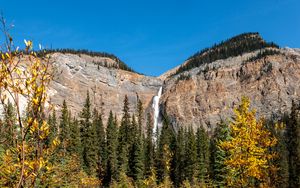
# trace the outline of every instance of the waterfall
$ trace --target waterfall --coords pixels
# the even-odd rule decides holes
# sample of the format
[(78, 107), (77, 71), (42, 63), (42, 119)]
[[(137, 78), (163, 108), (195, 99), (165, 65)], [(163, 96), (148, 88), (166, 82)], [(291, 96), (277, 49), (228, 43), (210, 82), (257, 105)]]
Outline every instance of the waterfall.
[(159, 113), (160, 111), (159, 106), (159, 102), (162, 92), (162, 88), (161, 86), (158, 92), (157, 96), (154, 96), (153, 101), (153, 102), (152, 106), (154, 110), (154, 118), (153, 133), (154, 133), (153, 135), (153, 139), (155, 142), (156, 138), (157, 134), (158, 136), (159, 120)]

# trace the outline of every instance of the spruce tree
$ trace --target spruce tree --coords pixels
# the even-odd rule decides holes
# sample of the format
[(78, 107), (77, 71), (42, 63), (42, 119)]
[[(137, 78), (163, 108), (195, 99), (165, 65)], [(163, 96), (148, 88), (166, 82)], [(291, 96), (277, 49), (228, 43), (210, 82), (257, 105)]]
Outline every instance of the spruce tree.
[(122, 136), (122, 133), (121, 135), (119, 130), (118, 142), (117, 153), (118, 166), (117, 175), (117, 179), (121, 179), (120, 178), (122, 174), (127, 174), (128, 170), (128, 155), (129, 151), (128, 145), (125, 141), (125, 137)]
[(78, 120), (74, 117), (70, 124), (70, 140), (69, 149), (70, 153), (77, 156), (78, 157), (80, 157), (82, 152), (82, 148), (80, 136), (80, 129)]
[(4, 140), (0, 143), (3, 143), (5, 149), (7, 149), (10, 147), (14, 147), (16, 143), (17, 140), (16, 139), (15, 133), (16, 129), (16, 123), (17, 119), (16, 118), (16, 114), (15, 109), (12, 103), (8, 100), (8, 102), (9, 103), (5, 104), (4, 112), (3, 129), (2, 135), (3, 133), (3, 137), (0, 138)]
[(292, 107), (290, 117), (288, 122), (287, 123), (286, 131), (287, 137), (287, 147), (289, 155), (288, 154), (289, 172), (289, 187), (300, 187), (300, 105), (293, 101), (292, 103)]
[(142, 101), (138, 98), (137, 108), (138, 122), (138, 131), (142, 136), (143, 131), (142, 127), (143, 121), (143, 106)]
[(49, 128), (50, 130), (49, 135), (47, 139), (47, 144), (49, 145), (53, 139), (57, 136), (58, 136), (58, 129), (57, 120), (56, 113), (55, 109), (53, 109), (52, 114), (49, 115), (48, 120)]
[[(276, 136), (275, 134), (276, 139), (277, 137), (278, 142), (275, 148), (275, 152), (279, 155), (278, 156), (274, 161), (274, 164), (278, 166), (277, 179), (275, 179), (276, 181), (277, 187), (284, 188), (288, 187), (289, 181), (289, 173), (288, 152), (286, 143), (286, 139), (284, 134), (283, 131), (278, 131)], [(298, 173), (298, 177), (299, 179), (299, 175)]]
[(272, 120), (268, 122), (265, 122), (265, 125), (271, 133), (275, 136), (277, 140), (277, 144), (273, 147), (268, 149), (270, 152), (274, 152), (278, 155), (271, 161), (270, 162), (275, 168), (276, 166), (276, 170), (271, 169), (269, 173), (269, 176), (271, 180), (276, 187), (285, 188), (289, 187), (289, 174), (288, 155), (289, 153), (287, 149), (287, 145), (286, 136), (284, 130), (285, 126), (284, 125), (284, 121), (288, 120), (288, 116), (284, 115), (283, 120), (283, 122), (279, 122), (277, 123), (273, 122)]
[(130, 147), (133, 143), (134, 136), (136, 132), (136, 131), (133, 129), (137, 127), (133, 127), (130, 120), (129, 107), (129, 103), (127, 95), (125, 95), (124, 102), (123, 111), (123, 115), (120, 128), (119, 130), (118, 141), (118, 147), (117, 151), (118, 161), (118, 179), (121, 177), (122, 173), (127, 174), (129, 168), (128, 165), (128, 160)]
[(195, 135), (192, 127), (190, 126), (188, 129), (187, 133), (185, 138), (186, 138), (185, 148), (184, 155), (185, 156), (184, 161), (184, 169), (185, 179), (190, 180), (188, 181), (192, 182), (194, 178), (196, 173), (197, 153), (197, 148)]
[(185, 143), (186, 139), (185, 130), (183, 127), (179, 127), (176, 137), (176, 146), (175, 148), (172, 166), (172, 178), (176, 186), (180, 186), (181, 184), (185, 179), (185, 171), (184, 173), (185, 168), (184, 163), (186, 162), (186, 158), (189, 156), (185, 156)]
[(209, 144), (209, 138), (203, 126), (201, 126), (197, 129), (196, 136), (197, 155), (197, 170), (196, 175), (198, 179), (201, 183), (205, 183), (205, 180), (207, 180), (209, 175), (209, 161), (210, 157)]
[(121, 123), (120, 132), (120, 136), (121, 136), (123, 141), (127, 143), (129, 146), (132, 143), (133, 139), (132, 132), (133, 128), (131, 124), (129, 110), (129, 103), (127, 95), (125, 95), (123, 109), (123, 115)]
[[(129, 176), (133, 178), (135, 181), (140, 180), (142, 179), (143, 175), (144, 168), (143, 159), (143, 145), (141, 135), (136, 129), (132, 129), (136, 131), (133, 132), (134, 136), (134, 140), (131, 146), (130, 145), (129, 162)], [(137, 127), (137, 123), (135, 119), (135, 117), (133, 114), (132, 119), (132, 127), (135, 128)]]
[(116, 119), (115, 120), (112, 111), (110, 111), (110, 112), (107, 124), (106, 133), (106, 142), (107, 152), (106, 169), (104, 183), (105, 185), (109, 185), (113, 180), (117, 180), (117, 154), (118, 134), (118, 129)]
[(148, 177), (152, 175), (152, 171), (154, 167), (154, 152), (153, 135), (153, 125), (150, 114), (148, 112), (147, 117), (147, 123), (146, 134), (144, 155), (145, 157), (144, 163), (145, 169), (145, 176)]
[(159, 136), (156, 158), (156, 164), (157, 178), (159, 182), (165, 181), (166, 180), (170, 178), (170, 172), (172, 157), (172, 153), (170, 152), (174, 151), (175, 147), (175, 136), (174, 131), (171, 125), (168, 117), (165, 111), (163, 114), (163, 124), (161, 132)]
[(225, 122), (221, 121), (223, 122), (218, 123), (211, 141), (211, 171), (214, 184), (220, 187), (224, 187), (226, 182), (226, 177), (229, 169), (228, 169), (224, 163), (225, 159), (229, 156), (228, 155), (225, 150), (224, 150), (220, 147), (219, 146), (220, 142), (228, 141), (230, 138), (230, 131), (228, 126)]
[(84, 106), (82, 110), (81, 115), (82, 120), (81, 121), (82, 135), (81, 137), (83, 149), (82, 153), (83, 165), (85, 171), (90, 175), (95, 175), (96, 171), (97, 159), (97, 151), (95, 143), (95, 139), (96, 133), (94, 127), (92, 126), (91, 119), (91, 105), (90, 101), (89, 92), (87, 92), (87, 95)]
[(63, 156), (66, 156), (67, 154), (67, 152), (68, 144), (70, 140), (70, 136), (69, 119), (69, 113), (66, 101), (64, 99), (62, 109), (61, 108), (60, 124), (60, 131), (59, 136), (61, 143), (61, 147)]
[[(59, 126), (59, 123), (57, 123), (56, 113), (54, 109), (53, 108), (52, 114), (49, 114), (48, 119), (49, 130), (49, 134), (47, 138), (46, 137), (45, 145), (49, 147), (51, 147), (51, 146), (55, 140), (59, 139), (60, 137), (58, 130)], [(54, 153), (51, 156), (49, 161), (53, 162), (51, 163), (58, 162), (65, 162), (65, 157), (60, 156), (63, 154), (62, 151), (62, 146), (60, 142), (60, 145), (56, 148)]]
[(106, 168), (106, 142), (105, 137), (106, 137), (102, 120), (102, 115), (98, 113), (97, 109), (94, 109), (93, 114), (93, 126), (96, 134), (94, 143), (96, 147), (97, 151), (97, 163), (98, 177), (102, 180), (104, 176), (104, 172)]

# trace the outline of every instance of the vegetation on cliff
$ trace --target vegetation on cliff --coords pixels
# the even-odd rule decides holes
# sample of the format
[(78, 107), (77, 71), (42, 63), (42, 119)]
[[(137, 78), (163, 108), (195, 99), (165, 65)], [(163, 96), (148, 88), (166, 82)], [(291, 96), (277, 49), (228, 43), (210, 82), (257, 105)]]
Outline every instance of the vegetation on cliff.
[(272, 42), (267, 42), (263, 40), (261, 36), (257, 33), (253, 32), (254, 33), (244, 33), (236, 36), (232, 38), (221, 42), (221, 43), (213, 45), (212, 47), (203, 49), (187, 59), (187, 62), (178, 68), (178, 70), (173, 74), (175, 75), (199, 66), (201, 65), (210, 63), (218, 60), (236, 56), (241, 55), (244, 53), (250, 52), (261, 49), (270, 48), (279, 48), (279, 46)]
[(91, 51), (83, 49), (78, 49), (80, 50), (65, 48), (63, 49), (47, 49), (46, 51), (42, 50), (36, 52), (37, 54), (37, 56), (42, 57), (48, 54), (56, 53), (57, 52), (65, 54), (72, 54), (79, 55), (79, 56), (84, 54), (92, 57), (100, 57), (109, 58), (116, 62), (117, 63), (112, 64), (105, 62), (91, 62), (102, 66), (110, 68), (114, 68), (128, 71), (132, 72), (136, 72), (116, 56), (112, 54), (104, 52), (99, 52)]
[[(51, 155), (48, 161), (50, 167), (45, 170), (39, 169), (34, 185), (41, 186), (49, 185), (62, 186), (69, 186), (78, 185), (92, 187), (123, 187), (212, 187), (216, 186), (227, 187), (253, 187), (258, 186), (267, 187), (298, 186), (299, 154), (299, 106), (295, 102), (291, 114), (287, 116), (277, 123), (270, 123), (256, 117), (255, 110), (249, 108), (250, 100), (244, 97), (241, 102), (234, 110), (235, 114), (229, 122), (221, 122), (214, 135), (210, 137), (201, 125), (196, 131), (189, 127), (180, 127), (176, 133), (172, 126), (165, 112), (162, 129), (159, 135), (154, 135), (152, 131), (152, 120), (148, 114), (146, 132), (139, 128), (146, 121), (129, 113), (129, 104), (126, 96), (124, 100), (123, 117), (119, 124), (111, 111), (105, 128), (96, 106), (92, 111), (88, 92), (87, 97), (80, 116), (72, 116), (68, 109), (67, 103), (64, 102), (58, 124), (54, 112), (49, 117), (49, 126), (58, 126), (49, 128), (49, 136), (47, 143), (57, 142), (57, 149), (49, 151)], [(0, 137), (8, 138), (1, 143), (2, 150), (13, 151), (14, 143), (19, 142), (16, 137), (9, 136), (9, 129), (13, 133), (18, 133), (17, 122), (13, 117), (14, 108), (10, 107), (5, 113), (5, 118), (1, 120), (1, 128)], [(0, 185), (5, 186), (16, 186), (18, 181), (11, 177), (18, 177), (17, 171), (8, 170), (8, 163), (12, 165), (19, 163), (7, 159), (5, 152), (0, 157), (1, 171)], [(135, 113), (144, 113), (141, 105), (135, 109)], [(40, 171), (50, 173), (47, 177), (41, 176)], [(284, 134), (279, 134), (284, 128), (284, 122), (287, 128)], [(157, 142), (153, 143), (153, 136), (157, 137)], [(28, 185), (25, 181), (23, 185)]]
[[(85, 101), (80, 114), (75, 116), (71, 112), (66, 101), (64, 101), (58, 119), (55, 111), (50, 105), (46, 106), (47, 102), (47, 89), (52, 78), (51, 69), (47, 56), (38, 57), (32, 49), (32, 41), (25, 41), (28, 67), (25, 71), (19, 60), (24, 52), (19, 52), (12, 45), (12, 38), (7, 34), (7, 51), (0, 54), (0, 101), (3, 107), (3, 114), (0, 119), (0, 187), (7, 187), (179, 187), (300, 187), (299, 171), (300, 167), (300, 104), (294, 102), (290, 113), (277, 122), (267, 121), (256, 116), (255, 109), (250, 109), (250, 100), (244, 97), (234, 109), (234, 117), (228, 117), (228, 122), (220, 122), (220, 126), (216, 129), (214, 135), (210, 137), (200, 123), (196, 130), (189, 126), (181, 127), (175, 130), (171, 124), (166, 112), (163, 112), (163, 125), (158, 135), (153, 133), (153, 124), (150, 114), (144, 119), (144, 109), (141, 100), (134, 109), (130, 109), (128, 97), (124, 97), (123, 110), (123, 116), (121, 122), (117, 121), (116, 115), (111, 111), (105, 128), (102, 118), (105, 114), (98, 113), (102, 106), (96, 106), (91, 104), (89, 92), (87, 92)], [(19, 100), (24, 95), (28, 101), (27, 108), (23, 114)], [(250, 50), (262, 44), (258, 42), (251, 45), (247, 43), (241, 45)], [(231, 39), (233, 43), (240, 44), (238, 39)], [(246, 34), (239, 37), (249, 37), (256, 34)], [(263, 46), (276, 46), (273, 44), (263, 44)], [(146, 124), (146, 129), (141, 127)]]

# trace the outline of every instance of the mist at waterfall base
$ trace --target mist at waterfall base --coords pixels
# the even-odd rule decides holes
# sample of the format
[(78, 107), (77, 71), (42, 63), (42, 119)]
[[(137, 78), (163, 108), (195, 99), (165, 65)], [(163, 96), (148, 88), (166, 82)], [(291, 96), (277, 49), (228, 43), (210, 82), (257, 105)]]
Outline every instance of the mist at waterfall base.
[(162, 88), (161, 86), (158, 92), (157, 96), (154, 96), (153, 101), (152, 108), (153, 106), (154, 113), (154, 117), (153, 134), (153, 139), (154, 143), (155, 143), (158, 136), (159, 131), (162, 125), (161, 126), (161, 122), (159, 122), (160, 119), (159, 115), (160, 111), (159, 106), (159, 102), (162, 92)]

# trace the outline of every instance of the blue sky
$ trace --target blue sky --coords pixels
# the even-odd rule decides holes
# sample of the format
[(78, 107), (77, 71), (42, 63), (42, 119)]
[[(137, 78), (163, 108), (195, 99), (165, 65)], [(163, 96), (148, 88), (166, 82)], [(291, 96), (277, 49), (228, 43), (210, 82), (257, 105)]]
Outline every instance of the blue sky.
[(45, 46), (56, 48), (66, 48), (85, 49), (108, 52), (116, 55), (135, 70), (144, 74), (157, 76), (179, 64), (199, 50), (243, 32), (258, 31), (266, 40), (275, 42), (282, 47), (300, 47), (300, 0), (212, 0), (208, 1), (194, 0), (107, 0), (103, 1), (77, 0), (70, 1), (64, 0), (39, 1), (35, 0), (26, 1), (6, 0), (0, 0), (1, 10), (9, 23), (16, 25), (12, 31), (15, 40), (19, 46), (24, 38), (33, 40), (36, 44), (41, 43)]

